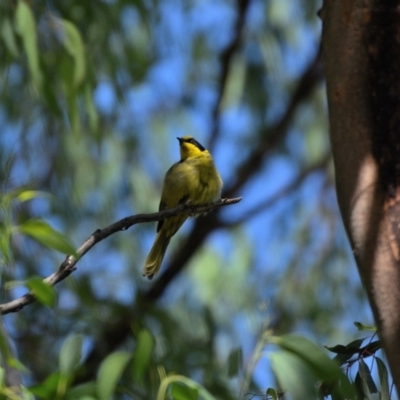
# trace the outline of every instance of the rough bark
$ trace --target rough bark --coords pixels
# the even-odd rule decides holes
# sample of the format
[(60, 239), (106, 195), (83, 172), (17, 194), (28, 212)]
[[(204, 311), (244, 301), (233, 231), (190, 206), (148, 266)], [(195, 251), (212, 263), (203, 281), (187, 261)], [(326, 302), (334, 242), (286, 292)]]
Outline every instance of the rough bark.
[(400, 390), (400, 0), (325, 0), (321, 15), (323, 22), (323, 56), (327, 87), (332, 149), (334, 157), (338, 200), (346, 230), (350, 239), (361, 278), (367, 292), (396, 386)]

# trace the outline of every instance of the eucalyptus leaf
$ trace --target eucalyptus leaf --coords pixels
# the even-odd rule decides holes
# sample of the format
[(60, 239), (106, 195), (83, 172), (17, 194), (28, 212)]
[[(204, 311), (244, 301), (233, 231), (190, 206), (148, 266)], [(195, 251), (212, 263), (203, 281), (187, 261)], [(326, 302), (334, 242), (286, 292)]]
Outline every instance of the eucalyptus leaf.
[(75, 250), (74, 248), (63, 234), (57, 231), (44, 221), (37, 219), (32, 219), (26, 221), (17, 227), (16, 228), (17, 231), (30, 237), (40, 243), (51, 249), (53, 249), (65, 254), (71, 254), (75, 255)]
[(97, 395), (100, 400), (110, 400), (123, 373), (128, 363), (132, 357), (130, 353), (122, 351), (116, 351), (108, 356), (101, 364), (97, 376), (96, 385)]
[(85, 48), (79, 31), (75, 25), (69, 21), (61, 19), (59, 19), (59, 23), (60, 23), (63, 29), (64, 33), (64, 40), (63, 42), (65, 47), (74, 60), (74, 67), (73, 82), (76, 87), (81, 84), (85, 76), (86, 70)]
[(290, 394), (290, 397), (294, 400), (300, 400), (316, 398), (316, 378), (306, 363), (301, 358), (294, 354), (286, 351), (281, 351), (270, 354), (269, 358), (271, 364), (271, 368), (279, 383), (279, 389)]
[(55, 303), (56, 295), (53, 287), (43, 281), (43, 279), (39, 277), (33, 277), (26, 280), (26, 285), (35, 296), (39, 302), (43, 304), (48, 306), (53, 307)]
[(370, 369), (363, 359), (362, 357), (359, 361), (359, 371), (361, 379), (367, 384), (369, 393), (377, 393), (377, 388), (373, 379), (371, 375)]
[(19, 0), (16, 11), (16, 23), (17, 29), (21, 37), (26, 54), (29, 68), (33, 81), (37, 89), (40, 89), (42, 85), (42, 76), (39, 61), (39, 54), (37, 44), (37, 35), (35, 19), (31, 9), (25, 1)]
[(350, 397), (354, 394), (352, 385), (337, 363), (332, 360), (324, 353), (320, 347), (306, 339), (298, 335), (288, 335), (280, 337), (273, 337), (273, 341), (283, 349), (293, 354), (298, 357), (312, 370), (315, 377), (324, 382), (329, 383), (337, 382), (340, 386), (343, 395)]
[(82, 357), (82, 350), (83, 336), (78, 334), (73, 334), (67, 338), (64, 342), (60, 352), (59, 361), (60, 371), (65, 374), (69, 374), (73, 373), (76, 368), (79, 364)]
[(389, 400), (390, 398), (389, 380), (389, 376), (387, 367), (383, 361), (378, 357), (376, 357), (375, 360), (377, 364), (378, 372), (380, 383), (380, 400)]
[(171, 393), (172, 399), (177, 400), (197, 400), (199, 397), (199, 393), (197, 388), (193, 388), (188, 386), (177, 383), (173, 383), (171, 386)]
[(155, 344), (154, 338), (151, 334), (147, 329), (142, 329), (139, 333), (137, 337), (137, 341), (136, 348), (133, 359), (133, 378), (136, 383), (141, 384), (143, 381), (143, 377), (145, 372), (147, 368), (150, 363)]

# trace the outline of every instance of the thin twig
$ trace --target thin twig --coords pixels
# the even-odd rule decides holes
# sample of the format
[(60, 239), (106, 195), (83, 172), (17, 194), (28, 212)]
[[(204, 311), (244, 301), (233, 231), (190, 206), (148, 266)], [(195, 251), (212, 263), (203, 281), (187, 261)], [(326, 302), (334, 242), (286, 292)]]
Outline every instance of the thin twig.
[[(190, 204), (182, 204), (174, 208), (167, 209), (162, 211), (150, 214), (139, 214), (124, 218), (110, 225), (103, 229), (98, 229), (80, 246), (75, 255), (68, 255), (57, 271), (43, 280), (48, 284), (53, 286), (63, 280), (76, 270), (76, 264), (86, 253), (98, 243), (113, 234), (117, 232), (126, 230), (135, 224), (148, 222), (159, 221), (172, 216), (183, 214), (199, 214), (206, 213), (218, 207), (230, 205), (240, 202), (242, 198), (238, 198), (222, 199), (212, 204), (201, 206), (194, 206)], [(21, 297), (12, 301), (0, 305), (0, 313), (4, 315), (8, 313), (20, 311), (22, 308), (36, 300), (35, 296), (31, 291)]]

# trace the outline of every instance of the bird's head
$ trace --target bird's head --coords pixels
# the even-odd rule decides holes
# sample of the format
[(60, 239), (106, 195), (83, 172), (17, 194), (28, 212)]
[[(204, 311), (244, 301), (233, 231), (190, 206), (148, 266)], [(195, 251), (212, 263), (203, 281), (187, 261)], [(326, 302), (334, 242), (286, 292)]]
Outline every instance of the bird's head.
[(208, 154), (208, 151), (196, 140), (191, 136), (185, 136), (176, 138), (179, 140), (180, 150), (181, 160), (185, 160), (190, 157), (198, 157), (203, 155)]

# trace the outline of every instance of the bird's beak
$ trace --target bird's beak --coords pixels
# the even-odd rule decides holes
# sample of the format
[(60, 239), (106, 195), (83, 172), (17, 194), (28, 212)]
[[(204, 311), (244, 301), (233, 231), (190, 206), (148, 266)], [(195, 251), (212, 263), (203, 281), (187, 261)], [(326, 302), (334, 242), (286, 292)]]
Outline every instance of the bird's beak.
[(177, 138), (177, 139), (181, 145), (182, 142), (182, 138), (178, 137)]

